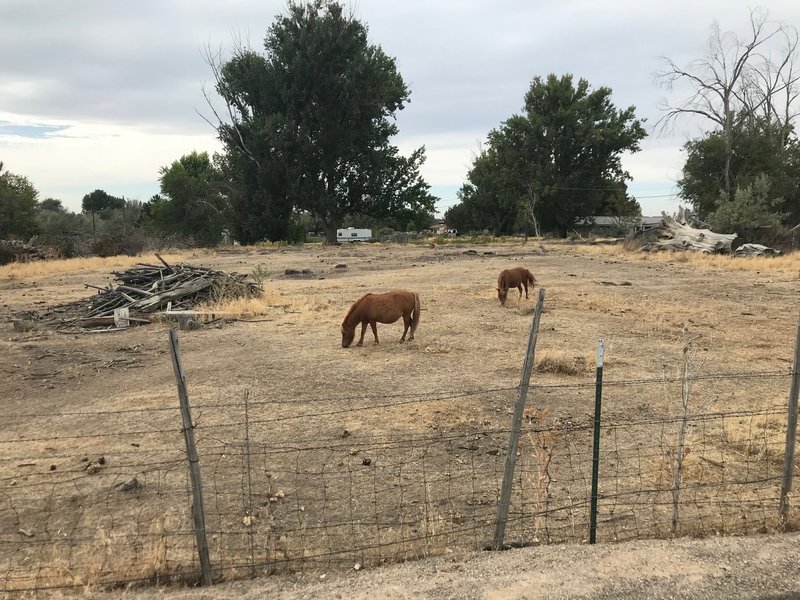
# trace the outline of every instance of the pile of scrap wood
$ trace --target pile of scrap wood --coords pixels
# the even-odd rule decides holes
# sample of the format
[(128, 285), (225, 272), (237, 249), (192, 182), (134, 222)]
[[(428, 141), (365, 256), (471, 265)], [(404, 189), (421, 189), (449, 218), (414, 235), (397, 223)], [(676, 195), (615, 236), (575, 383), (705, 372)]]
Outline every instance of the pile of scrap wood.
[(123, 272), (114, 272), (115, 280), (119, 282), (117, 286), (100, 287), (89, 284), (85, 286), (97, 289), (98, 293), (91, 297), (88, 303), (82, 302), (83, 311), (71, 319), (61, 319), (63, 325), (78, 325), (83, 328), (122, 327), (132, 324), (151, 322), (147, 315), (161, 311), (190, 310), (199, 303), (210, 299), (214, 296), (230, 298), (237, 297), (256, 297), (261, 294), (261, 288), (254, 282), (245, 281), (247, 276), (182, 264), (170, 265), (156, 253), (161, 265), (140, 264)]

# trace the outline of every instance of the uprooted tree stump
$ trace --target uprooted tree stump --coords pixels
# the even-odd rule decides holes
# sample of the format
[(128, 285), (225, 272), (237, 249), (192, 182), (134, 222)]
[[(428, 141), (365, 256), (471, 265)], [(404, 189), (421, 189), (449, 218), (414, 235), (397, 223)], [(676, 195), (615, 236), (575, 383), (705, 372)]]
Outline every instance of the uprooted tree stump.
[(737, 234), (722, 234), (713, 232), (708, 229), (701, 229), (693, 227), (677, 219), (662, 212), (661, 227), (658, 233), (658, 239), (648, 243), (641, 247), (641, 251), (671, 250), (696, 251), (706, 253), (725, 253), (730, 254), (733, 250), (732, 245), (737, 238)]

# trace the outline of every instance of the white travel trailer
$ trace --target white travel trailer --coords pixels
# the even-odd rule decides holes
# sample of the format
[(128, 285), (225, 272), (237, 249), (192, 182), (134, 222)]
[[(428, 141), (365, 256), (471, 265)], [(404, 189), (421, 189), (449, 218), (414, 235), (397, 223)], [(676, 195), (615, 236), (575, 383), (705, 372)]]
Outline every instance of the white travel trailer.
[(348, 229), (337, 229), (337, 242), (351, 242), (372, 241), (372, 230), (369, 229), (346, 228)]

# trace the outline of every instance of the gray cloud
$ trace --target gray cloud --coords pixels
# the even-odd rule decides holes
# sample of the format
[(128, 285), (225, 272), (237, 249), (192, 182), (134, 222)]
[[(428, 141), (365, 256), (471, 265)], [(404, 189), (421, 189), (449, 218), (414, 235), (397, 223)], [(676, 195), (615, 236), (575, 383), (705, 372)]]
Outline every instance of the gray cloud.
[[(520, 110), (532, 77), (568, 73), (587, 79), (593, 87), (610, 86), (617, 107), (635, 106), (651, 127), (659, 117), (658, 102), (665, 93), (653, 84), (653, 74), (659, 67), (659, 56), (666, 55), (683, 64), (701, 55), (714, 17), (723, 29), (746, 30), (749, 6), (739, 1), (649, 3), (638, 0), (570, 0), (548, 4), (516, 0), (499, 3), (476, 0), (386, 2), (382, 0), (358, 0), (352, 9), (369, 27), (371, 40), (396, 59), (401, 73), (411, 89), (411, 103), (398, 115), (401, 139), (430, 140), (456, 135), (471, 141), (469, 151), (489, 130)], [(211, 73), (202, 56), (205, 46), (230, 48), (235, 36), (260, 49), (266, 32), (276, 14), (285, 11), (284, 0), (178, 1), (100, 2), (96, 0), (5, 0), (0, 8), (0, 116), (23, 115), (31, 122), (59, 126), (62, 121), (122, 125), (150, 134), (209, 135), (210, 128), (196, 113), (197, 109), (208, 113), (200, 88), (211, 84)], [(788, 0), (764, 1), (774, 19), (800, 23), (800, 3)], [(670, 143), (679, 147), (685, 134), (678, 130)]]

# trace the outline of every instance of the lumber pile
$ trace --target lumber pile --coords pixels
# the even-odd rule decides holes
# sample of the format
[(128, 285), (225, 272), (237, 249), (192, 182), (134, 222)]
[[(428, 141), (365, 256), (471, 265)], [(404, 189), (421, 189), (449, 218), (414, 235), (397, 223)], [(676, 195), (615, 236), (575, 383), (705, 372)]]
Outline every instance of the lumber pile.
[(199, 303), (209, 299), (213, 296), (230, 298), (237, 297), (255, 297), (261, 294), (261, 288), (254, 282), (246, 281), (247, 276), (182, 264), (170, 265), (156, 253), (161, 265), (141, 264), (122, 272), (112, 272), (119, 285), (104, 287), (85, 284), (87, 288), (94, 288), (99, 291), (90, 298), (88, 305), (82, 302), (83, 314), (70, 320), (84, 328), (113, 327), (124, 327), (129, 324), (150, 323), (148, 315), (160, 311), (181, 311), (190, 310)]

